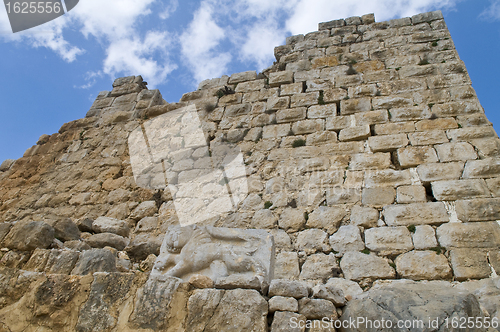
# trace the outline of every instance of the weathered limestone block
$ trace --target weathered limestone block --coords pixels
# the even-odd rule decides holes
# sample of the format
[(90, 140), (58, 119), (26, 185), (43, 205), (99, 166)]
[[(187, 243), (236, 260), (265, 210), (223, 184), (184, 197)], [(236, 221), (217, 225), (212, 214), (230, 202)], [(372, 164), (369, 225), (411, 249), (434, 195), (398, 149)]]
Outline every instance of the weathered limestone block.
[(231, 84), (237, 83), (254, 80), (257, 79), (257, 73), (254, 71), (245, 71), (247, 72), (236, 73), (232, 74), (229, 79), (228, 83)]
[(347, 225), (339, 227), (341, 228), (329, 238), (330, 244), (333, 250), (340, 253), (345, 253), (349, 251), (362, 251), (365, 247), (361, 235), (360, 231), (358, 227), (353, 225)]
[(448, 222), (449, 217), (444, 205), (442, 202), (431, 202), (427, 203), (416, 203), (401, 205), (392, 205), (384, 207), (383, 212), (386, 224), (389, 226), (405, 226), (410, 225), (433, 224), (439, 224)]
[(141, 219), (140, 219), (136, 226), (135, 231), (136, 233), (145, 232), (153, 232), (157, 229), (158, 225), (158, 217), (145, 217)]
[(340, 274), (340, 270), (336, 258), (332, 253), (328, 255), (321, 253), (308, 256), (302, 267), (300, 275), (300, 279), (305, 280), (321, 280), (325, 281), (332, 277), (336, 277)]
[(351, 212), (350, 219), (356, 226), (360, 226), (366, 228), (376, 227), (379, 219), (379, 211), (374, 208), (368, 207), (361, 207), (356, 205), (352, 208)]
[(325, 124), (323, 119), (316, 119), (312, 120), (304, 120), (293, 123), (292, 128), (294, 135), (299, 135), (312, 133), (324, 130)]
[(332, 302), (327, 300), (321, 299), (317, 299), (303, 298), (298, 301), (299, 307), (299, 314), (305, 315), (307, 319), (321, 319), (324, 317), (334, 320), (338, 318), (336, 309)]
[(67, 250), (60, 250), (52, 249), (47, 260), (47, 264), (45, 266), (45, 272), (49, 274), (70, 274), (74, 267), (79, 257), (79, 253), (77, 251)]
[(463, 174), (463, 178), (485, 178), (499, 176), (500, 174), (500, 158), (487, 158), (489, 159), (475, 160), (467, 161)]
[(415, 131), (415, 124), (412, 120), (408, 122), (390, 123), (380, 124), (376, 124), (374, 128), (375, 128), (375, 133), (378, 135), (388, 135), (413, 132)]
[(396, 190), (394, 188), (385, 186), (387, 187), (380, 187), (364, 188), (362, 192), (362, 204), (364, 205), (378, 207), (382, 207), (393, 203), (395, 199), (396, 194)]
[(395, 278), (396, 273), (386, 260), (373, 254), (366, 254), (354, 251), (350, 251), (345, 253), (340, 263), (340, 266), (344, 274), (345, 278), (356, 281), (359, 281), (365, 279), (373, 280), (382, 279), (391, 279)]
[(116, 273), (95, 273), (88, 300), (80, 309), (76, 331), (82, 332), (91, 331), (103, 331), (110, 330), (116, 326), (118, 321), (114, 315), (118, 309), (119, 304), (125, 301), (126, 295), (130, 289), (134, 278), (134, 274)]
[(158, 208), (155, 201), (147, 201), (140, 203), (131, 213), (129, 218), (135, 221), (141, 220), (142, 218), (146, 217), (150, 217), (154, 215), (154, 214), (158, 212)]
[(381, 169), (388, 168), (391, 162), (390, 153), (378, 153), (370, 154), (366, 153), (364, 154), (353, 154), (351, 161), (349, 165), (349, 169), (353, 170), (376, 169)]
[(269, 299), (269, 312), (272, 313), (276, 311), (281, 311), (298, 312), (298, 302), (295, 298), (291, 297), (275, 296)]
[(479, 199), (465, 200), (461, 200), (456, 202), (456, 210), (458, 219), (466, 222), (473, 221), (481, 221), (500, 220), (500, 211), (498, 207), (500, 203), (500, 199), (496, 198), (477, 198)]
[(401, 186), (397, 188), (397, 192), (396, 197), (398, 203), (409, 203), (426, 202), (426, 191), (424, 186), (418, 185), (412, 185), (410, 186)]
[(171, 227), (167, 232), (159, 255), (156, 261), (151, 276), (162, 275), (180, 278), (186, 281), (194, 274), (206, 275), (217, 283), (219, 278), (234, 277), (238, 276), (248, 281), (257, 276), (263, 288), (269, 283), (273, 273), (275, 250), (272, 235), (263, 230), (247, 230), (232, 228), (219, 228), (208, 226), (201, 227), (195, 226), (188, 226), (184, 227)]
[(303, 92), (303, 85), (300, 81), (299, 83), (288, 84), (284, 85), (281, 86), (281, 90), (280, 95), (283, 96), (289, 96), (301, 93)]
[(434, 248), (438, 246), (434, 229), (428, 225), (415, 226), (415, 231), (412, 235), (413, 243), (416, 250), (422, 250), (432, 248)]
[[(487, 179), (486, 181), (488, 188), (494, 197), (500, 197), (500, 178), (490, 178), (492, 179)], [(0, 242), (1, 240), (1, 235), (0, 233)], [(1, 228), (1, 224), (0, 226)]]
[(272, 87), (276, 87), (285, 84), (289, 84), (293, 83), (294, 72), (290, 71), (283, 71), (279, 72), (269, 73), (269, 85)]
[(337, 110), (336, 109), (336, 104), (329, 104), (325, 105), (318, 105), (309, 107), (307, 111), (307, 118), (311, 119), (324, 118), (328, 118), (336, 115)]
[(445, 256), (441, 254), (439, 255), (433, 251), (411, 251), (397, 257), (395, 261), (397, 272), (403, 278), (415, 280), (433, 280), (450, 279), (452, 275), (451, 269)]
[(80, 253), (80, 256), (74, 268), (71, 272), (71, 274), (76, 275), (81, 275), (92, 274), (95, 272), (116, 272), (116, 257), (109, 250), (105, 249), (90, 249), (92, 250), (87, 250)]
[(411, 146), (403, 148), (397, 150), (397, 154), (400, 165), (405, 168), (417, 166), (421, 164), (438, 162), (437, 155), (435, 151), (432, 147), (416, 147)]
[(348, 115), (357, 113), (362, 112), (367, 112), (371, 110), (371, 103), (370, 98), (358, 98), (356, 99), (342, 100), (341, 103), (341, 115)]
[(496, 138), (489, 138), (487, 139), (475, 139), (470, 141), (471, 145), (472, 143), (477, 150), (477, 151), (480, 158), (496, 157), (500, 157), (500, 139)]
[(482, 179), (475, 180), (462, 180), (442, 181), (432, 182), (432, 189), (434, 196), (437, 200), (444, 201), (451, 201), (463, 199), (468, 199), (484, 197), (490, 197), (490, 193), (485, 181)]
[(9, 232), (5, 237), (3, 241), (3, 246), (11, 249), (15, 249), (23, 251), (31, 251), (37, 248), (46, 249), (51, 245), (54, 239), (54, 229), (46, 223), (41, 221), (19, 221), (14, 223)]
[(318, 206), (313, 212), (308, 215), (306, 226), (312, 228), (320, 228), (325, 230), (328, 234), (332, 234), (336, 232), (342, 220), (347, 213), (346, 209), (336, 208), (324, 206)]
[(287, 124), (274, 125), (270, 125), (263, 127), (262, 138), (265, 139), (275, 138), (287, 136), (290, 134), (291, 128), (290, 123), (285, 123)]
[(0, 172), (4, 172), (9, 170), (12, 166), (14, 164), (15, 160), (11, 159), (5, 159), (0, 165)]
[(288, 279), (293, 280), (298, 278), (300, 273), (299, 266), (298, 256), (296, 252), (282, 252), (276, 255), (274, 271), (274, 278), (279, 279)]
[[(395, 283), (380, 287), (374, 288), (352, 301), (344, 308), (341, 320), (356, 320), (359, 316), (371, 321), (407, 321), (411, 322), (422, 321), (425, 327), (429, 325), (429, 313), (433, 314), (431, 320), (437, 320), (437, 326), (447, 318), (454, 317), (484, 317), (480, 306), (476, 297), (468, 292), (460, 291), (435, 283), (424, 284), (417, 282), (407, 282), (399, 284)], [(363, 323), (360, 327), (348, 330), (363, 332), (372, 330)], [(394, 326), (390, 331), (398, 331), (402, 330)], [(441, 331), (446, 331), (444, 327)]]
[(408, 135), (410, 142), (412, 146), (431, 145), (445, 143), (449, 141), (444, 131), (440, 130), (430, 130), (423, 132), (409, 133)]
[(275, 296), (292, 297), (298, 299), (309, 296), (310, 289), (308, 285), (304, 282), (296, 281), (281, 279), (273, 279), (269, 287), (269, 297)]
[(461, 178), (464, 167), (464, 162), (451, 162), (449, 163), (431, 163), (419, 165), (417, 168), (417, 172), (419, 176), (422, 181), (427, 182), (443, 180), (457, 180)]
[(404, 147), (408, 145), (408, 138), (406, 134), (397, 134), (393, 135), (389, 135), (373, 136), (368, 138), (368, 141), (370, 148), (373, 152), (386, 152), (396, 150), (400, 148)]
[(476, 139), (493, 138), (497, 137), (493, 127), (479, 126), (481, 127), (472, 127), (455, 129), (451, 129), (447, 131), (447, 135), (452, 142), (469, 141)]
[(296, 250), (303, 251), (309, 254), (319, 251), (327, 252), (330, 249), (328, 243), (327, 245), (328, 234), (324, 231), (317, 229), (308, 229), (297, 233), (297, 238), (295, 244)]
[(466, 142), (459, 142), (455, 143), (447, 143), (434, 146), (441, 162), (462, 161), (473, 160), (477, 159), (477, 154), (474, 149), (472, 145)]
[(278, 219), (277, 217), (272, 210), (266, 209), (263, 209), (256, 211), (252, 219), (252, 226), (256, 228), (257, 229), (274, 228), (277, 224)]
[(310, 93), (306, 93), (296, 94), (291, 96), (291, 106), (292, 108), (316, 105), (318, 104), (319, 92), (308, 92)]
[(99, 233), (113, 233), (127, 238), (130, 230), (128, 225), (126, 221), (120, 220), (114, 218), (104, 217), (99, 217), (93, 222), (92, 227), (93, 231)]
[(152, 254), (156, 256), (160, 254), (160, 249), (163, 239), (163, 235), (156, 236), (152, 236), (151, 234), (146, 233), (142, 234), (137, 234), (134, 238), (127, 246), (124, 250), (125, 250), (130, 258), (136, 261), (142, 261)]
[(414, 248), (411, 236), (409, 230), (405, 227), (399, 226), (397, 227), (376, 227), (365, 230), (365, 244), (368, 249), (378, 252), (381, 256), (395, 255), (407, 252)]
[(347, 141), (366, 140), (371, 134), (369, 125), (363, 125), (365, 126), (361, 126), (349, 127), (341, 130), (339, 134), (339, 140), (342, 141)]
[(285, 311), (277, 311), (274, 316), (270, 332), (305, 332), (306, 324), (306, 317), (302, 315), (296, 313)]
[(23, 269), (25, 270), (37, 272), (42, 272), (46, 269), (45, 268), (48, 258), (50, 254), (50, 250), (46, 249), (37, 249), (39, 248), (35, 249), (28, 261), (24, 266)]
[(301, 230), (304, 226), (306, 222), (302, 209), (289, 208), (285, 208), (281, 214), (280, 219), (279, 217), (278, 223), (279, 227), (286, 231), (290, 231), (295, 232)]
[(409, 170), (401, 170), (401, 171), (390, 169), (386, 169), (384, 170), (375, 170), (365, 173), (364, 178), (365, 187), (370, 188), (372, 187), (385, 186), (397, 187), (403, 185), (411, 185), (411, 175)]
[(235, 92), (242, 92), (244, 93), (254, 91), (258, 91), (264, 88), (266, 83), (266, 80), (262, 79), (258, 80), (250, 81), (239, 83), (236, 87)]
[(480, 279), (489, 277), (492, 272), (487, 257), (487, 251), (473, 248), (460, 248), (450, 250), (450, 260), (456, 280), (461, 281), (469, 279)]
[(495, 222), (483, 222), (481, 223), (446, 223), (437, 228), (436, 232), (438, 241), (441, 246), (447, 248), (494, 248), (500, 245), (500, 225)]
[(119, 235), (112, 233), (97, 233), (99, 234), (94, 234), (84, 240), (89, 245), (94, 248), (103, 248), (107, 246), (114, 248), (120, 251), (124, 250), (127, 245), (129, 244), (130, 240)]
[(267, 101), (266, 111), (284, 110), (289, 108), (290, 104), (290, 97), (286, 96), (282, 97), (272, 96)]
[(63, 242), (72, 240), (76, 240), (80, 239), (80, 231), (77, 226), (70, 218), (65, 218), (67, 219), (62, 219), (55, 222), (53, 226), (55, 233), (55, 237)]

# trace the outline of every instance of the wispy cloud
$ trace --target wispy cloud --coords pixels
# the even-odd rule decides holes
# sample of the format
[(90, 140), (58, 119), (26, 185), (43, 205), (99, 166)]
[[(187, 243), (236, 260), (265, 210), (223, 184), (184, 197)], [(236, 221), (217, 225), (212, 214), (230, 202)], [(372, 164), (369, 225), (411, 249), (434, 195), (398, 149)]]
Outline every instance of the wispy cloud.
[(231, 60), (231, 55), (227, 52), (221, 51), (220, 43), (227, 37), (225, 31), (215, 21), (213, 16), (214, 8), (214, 4), (210, 1), (204, 1), (194, 15), (194, 17), (187, 29), (180, 37), (181, 49), (182, 54), (189, 69), (193, 74), (196, 81), (220, 76), (226, 72), (228, 65)]
[(170, 2), (166, 5), (164, 9), (159, 15), (160, 18), (164, 20), (169, 18), (173, 13), (175, 13), (179, 5), (178, 0), (170, 0)]
[[(146, 35), (142, 40), (138, 37), (130, 38), (126, 38), (112, 42), (108, 48), (103, 70), (107, 74), (113, 77), (119, 73), (123, 73), (131, 75), (142, 75), (147, 78), (151, 86), (154, 86), (165, 81), (168, 74), (178, 67), (168, 61), (168, 49), (172, 41), (167, 32), (150, 31)], [(160, 63), (157, 59), (166, 59)]]
[(491, 2), (490, 6), (485, 9), (481, 14), (480, 17), (489, 20), (500, 20), (500, 0), (492, 0), (489, 2)]

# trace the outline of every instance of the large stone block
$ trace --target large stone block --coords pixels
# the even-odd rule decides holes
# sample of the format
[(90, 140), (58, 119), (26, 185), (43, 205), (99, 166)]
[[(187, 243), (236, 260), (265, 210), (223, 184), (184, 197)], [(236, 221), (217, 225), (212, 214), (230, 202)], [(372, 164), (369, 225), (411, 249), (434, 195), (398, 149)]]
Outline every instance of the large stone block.
[(384, 170), (375, 170), (365, 173), (364, 179), (365, 187), (371, 187), (386, 186), (397, 187), (403, 185), (409, 185), (412, 183), (411, 178), (411, 174), (409, 170), (400, 170), (386, 169)]
[[(466, 291), (460, 291), (440, 283), (431, 283), (425, 284), (418, 282), (405, 282), (400, 284), (396, 283), (389, 283), (385, 286), (373, 288), (361, 297), (349, 302), (344, 309), (340, 321), (355, 320), (362, 316), (366, 321), (386, 321), (417, 322), (421, 328), (407, 329), (407, 331), (424, 330), (429, 324), (429, 315), (433, 314), (431, 320), (437, 320), (437, 327), (441, 326), (441, 322), (452, 317), (484, 317), (480, 304), (475, 296)], [(358, 328), (346, 329), (348, 331), (372, 331), (364, 324)], [(394, 327), (387, 331), (401, 331), (402, 329)], [(443, 326), (442, 331), (447, 331)]]
[(268, 305), (266, 300), (255, 290), (249, 290), (239, 289), (223, 291), (210, 289), (196, 290), (189, 299), (187, 305), (188, 313), (186, 321), (186, 330), (195, 332), (210, 331), (228, 331), (262, 332), (266, 331), (268, 327), (267, 323)]
[(123, 220), (119, 220), (114, 218), (104, 217), (99, 217), (93, 222), (92, 227), (93, 231), (99, 233), (113, 233), (127, 238), (130, 230), (127, 222)]
[(477, 154), (474, 149), (472, 145), (466, 142), (459, 142), (455, 143), (447, 143), (434, 146), (439, 156), (439, 160), (442, 162), (460, 161), (473, 160), (477, 159)]
[(488, 278), (492, 272), (487, 257), (487, 251), (471, 248), (459, 248), (450, 250), (450, 260), (456, 280), (459, 281), (464, 281), (468, 279), (479, 279)]
[(396, 194), (396, 190), (392, 187), (384, 186), (385, 187), (380, 187), (364, 188), (362, 192), (362, 204), (364, 205), (378, 207), (382, 207), (393, 203), (395, 199)]
[(461, 200), (456, 202), (456, 210), (458, 218), (459, 219), (466, 222), (473, 221), (481, 221), (500, 220), (500, 198), (479, 198), (478, 199), (466, 200)]
[(365, 254), (360, 252), (350, 251), (344, 254), (342, 259), (340, 262), (340, 266), (346, 278), (351, 280), (360, 281), (364, 279), (372, 280), (383, 279), (393, 279), (396, 275), (395, 271), (386, 260), (373, 254)]
[(274, 279), (271, 283), (269, 287), (269, 295), (270, 297), (274, 296), (278, 296), (291, 297), (298, 299), (309, 296), (310, 289), (305, 282), (295, 281), (280, 279)]
[(325, 231), (317, 229), (308, 229), (297, 233), (297, 236), (295, 244), (297, 251), (303, 251), (309, 254), (319, 251), (328, 252), (329, 250), (329, 246), (327, 243), (328, 235)]
[(361, 237), (361, 233), (358, 227), (353, 225), (346, 225), (340, 227), (338, 231), (329, 237), (330, 244), (333, 250), (340, 253), (344, 253), (350, 251), (359, 251), (364, 250), (365, 246)]
[(412, 235), (413, 242), (415, 249), (420, 250), (426, 249), (433, 248), (437, 247), (438, 245), (436, 238), (435, 231), (431, 226), (427, 225), (422, 225), (420, 226), (416, 226), (415, 231)]
[(371, 134), (369, 125), (365, 125), (363, 126), (359, 126), (349, 127), (341, 130), (339, 134), (339, 140), (342, 141), (349, 141), (366, 140)]
[(411, 185), (409, 186), (401, 186), (397, 188), (397, 202), (405, 204), (405, 203), (409, 203), (426, 202), (426, 191), (424, 186), (420, 185)]
[(292, 126), (292, 130), (295, 136), (296, 135), (307, 134), (322, 131), (324, 130), (325, 124), (323, 119), (316, 119), (312, 120), (304, 120), (295, 122)]
[(490, 193), (488, 187), (487, 189), (486, 182), (482, 179), (475, 180), (462, 180), (442, 181), (432, 182), (432, 189), (434, 197), (438, 200), (443, 201), (451, 201), (463, 199), (468, 199), (484, 197), (490, 197)]
[(320, 280), (325, 281), (340, 274), (340, 270), (336, 259), (333, 254), (328, 255), (321, 253), (308, 256), (306, 260), (302, 266), (300, 275), (300, 279), (305, 280)]
[(352, 208), (351, 212), (350, 219), (356, 226), (360, 226), (366, 228), (376, 227), (378, 223), (380, 212), (374, 208), (368, 207), (361, 207), (356, 205)]
[(484, 178), (495, 177), (500, 175), (500, 158), (487, 158), (487, 159), (467, 161), (463, 174), (463, 178)]
[(296, 252), (282, 252), (276, 255), (274, 270), (274, 278), (279, 279), (288, 279), (293, 280), (298, 278), (300, 273), (299, 266), (298, 256)]
[(495, 222), (482, 222), (480, 223), (446, 223), (437, 228), (436, 232), (438, 241), (441, 246), (447, 248), (497, 248), (500, 244), (500, 225)]
[(306, 117), (306, 110), (308, 110), (304, 107), (300, 107), (296, 108), (279, 110), (276, 113), (276, 121), (279, 123), (291, 122), (295, 121), (304, 120)]
[(421, 180), (422, 181), (427, 182), (443, 180), (458, 180), (462, 175), (464, 167), (464, 162), (452, 162), (450, 163), (431, 163), (419, 165), (417, 168), (417, 172)]
[(46, 223), (41, 221), (19, 221), (14, 223), (9, 232), (4, 238), (3, 245), (8, 248), (24, 251), (32, 251), (37, 248), (46, 249), (51, 245), (54, 239), (54, 229)]
[(89, 250), (86, 250), (81, 253), (79, 258), (74, 268), (71, 272), (71, 274), (76, 275), (83, 275), (92, 274), (95, 272), (116, 272), (116, 257), (107, 249), (93, 249)]
[(381, 169), (388, 168), (391, 163), (391, 158), (389, 153), (378, 153), (370, 154), (366, 153), (364, 154), (353, 154), (349, 165), (349, 169), (353, 170), (376, 169)]
[(269, 312), (282, 311), (297, 312), (298, 310), (298, 302), (296, 299), (292, 297), (275, 296), (269, 299)]
[(407, 227), (400, 226), (398, 227), (376, 227), (365, 230), (365, 244), (368, 249), (378, 252), (381, 256), (395, 255), (410, 251), (414, 248), (410, 233)]
[(341, 101), (341, 115), (348, 115), (357, 113), (362, 112), (367, 112), (371, 110), (371, 103), (370, 98), (356, 98), (358, 99), (353, 99), (345, 100)]
[(257, 78), (257, 73), (254, 71), (245, 71), (247, 72), (236, 73), (232, 74), (229, 79), (228, 83), (232, 84), (237, 83), (254, 80)]
[(408, 138), (406, 134), (397, 134), (393, 135), (389, 135), (373, 136), (368, 138), (368, 141), (370, 148), (373, 152), (386, 152), (396, 150), (400, 148), (404, 147), (408, 145)]
[(449, 221), (449, 216), (443, 202), (431, 202), (429, 203), (416, 203), (401, 205), (392, 205), (384, 207), (383, 212), (386, 224), (389, 226), (406, 226), (411, 225), (434, 224), (441, 224)]
[(403, 148), (397, 150), (397, 154), (400, 165), (405, 168), (417, 166), (421, 164), (438, 162), (438, 158), (435, 150), (431, 147), (418, 147), (411, 146)]
[(286, 311), (277, 311), (274, 316), (270, 331), (273, 332), (305, 332), (306, 324), (306, 316), (295, 313)]
[(309, 214), (306, 225), (307, 227), (324, 229), (328, 234), (332, 234), (337, 231), (343, 218), (346, 216), (347, 212), (345, 208), (330, 207), (324, 206), (318, 206), (313, 212)]
[(403, 278), (415, 280), (431, 280), (450, 279), (452, 275), (450, 266), (446, 257), (433, 251), (411, 251), (397, 257), (395, 261), (397, 272)]

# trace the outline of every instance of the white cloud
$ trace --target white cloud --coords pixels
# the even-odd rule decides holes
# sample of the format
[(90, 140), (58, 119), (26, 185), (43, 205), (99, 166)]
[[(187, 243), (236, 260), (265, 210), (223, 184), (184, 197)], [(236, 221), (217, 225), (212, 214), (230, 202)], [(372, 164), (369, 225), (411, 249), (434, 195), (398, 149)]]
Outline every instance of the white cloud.
[(127, 75), (141, 75), (148, 80), (151, 86), (161, 83), (166, 80), (167, 75), (176, 69), (176, 65), (169, 63), (168, 60), (163, 63), (159, 63), (155, 58), (155, 53), (157, 53), (157, 58), (168, 59), (168, 54), (167, 50), (171, 43), (171, 39), (166, 32), (161, 32), (149, 31), (143, 40), (137, 37), (130, 38), (126, 38), (112, 42), (107, 50), (107, 55), (104, 64), (103, 72), (113, 77), (119, 73), (123, 73)]
[(194, 17), (186, 31), (180, 36), (181, 52), (184, 57), (189, 69), (193, 74), (196, 81), (198, 82), (205, 79), (221, 76), (226, 71), (228, 64), (231, 60), (231, 55), (226, 52), (218, 52), (217, 46), (226, 38), (226, 33), (215, 21), (213, 17), (214, 3), (210, 1), (203, 1), (199, 9), (195, 12)]
[(151, 14), (150, 5), (156, 0), (86, 0), (79, 2), (77, 6), (71, 11), (67, 15), (77, 21), (82, 25), (81, 32), (87, 37), (91, 35), (97, 38), (101, 38), (105, 37), (109, 40), (117, 40), (135, 34), (137, 22), (141, 16), (146, 16)]
[(491, 20), (500, 20), (500, 0), (492, 0), (490, 6), (487, 8), (481, 13), (480, 17)]
[(178, 0), (170, 0), (169, 4), (165, 7), (164, 11), (159, 14), (159, 17), (162, 19), (167, 19), (177, 10), (178, 6), (179, 5)]
[(460, 0), (359, 0), (355, 1), (339, 0), (300, 0), (295, 8), (293, 13), (286, 23), (287, 29), (293, 34), (301, 34), (317, 30), (317, 23), (353, 16), (360, 16), (369, 13), (375, 13), (377, 21), (382, 21), (394, 18), (407, 17), (423, 12), (452, 6)]
[(259, 70), (261, 70), (269, 66), (274, 61), (274, 47), (275, 47), (283, 43), (285, 38), (285, 31), (271, 25), (266, 25), (262, 22), (255, 25), (250, 28), (246, 37), (246, 40), (241, 48), (240, 52), (243, 60), (256, 62)]

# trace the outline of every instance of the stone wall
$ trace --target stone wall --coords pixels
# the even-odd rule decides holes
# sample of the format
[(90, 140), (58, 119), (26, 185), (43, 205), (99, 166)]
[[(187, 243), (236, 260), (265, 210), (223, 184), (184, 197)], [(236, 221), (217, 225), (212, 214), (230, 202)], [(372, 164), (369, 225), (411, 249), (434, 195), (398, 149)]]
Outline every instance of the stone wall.
[[(500, 317), (500, 224), (500, 140), (484, 114), (440, 12), (433, 12), (376, 24), (373, 14), (318, 24), (319, 31), (287, 38), (287, 44), (275, 48), (276, 62), (261, 73), (245, 72), (201, 82), (198, 90), (184, 94), (179, 103), (165, 103), (158, 90), (148, 90), (140, 76), (120, 78), (113, 83), (113, 90), (101, 92), (84, 119), (64, 124), (56, 135), (45, 135), (17, 161), (6, 160), (0, 167), (0, 194), (1, 288), (5, 291), (0, 304), (0, 331), (33, 331), (42, 325), (46, 331), (144, 331), (235, 331), (291, 331), (289, 320), (345, 319), (368, 314), (380, 317), (380, 302), (393, 317), (412, 317), (401, 309), (413, 297), (420, 297), (438, 315), (449, 314)], [(202, 273), (186, 281), (170, 276), (152, 277), (151, 271), (168, 249), (160, 249), (166, 233), (179, 224), (171, 190), (137, 183), (129, 153), (128, 134), (161, 116), (188, 106), (195, 106), (209, 149), (208, 154), (228, 144), (236, 145), (244, 158), (248, 193), (234, 209), (198, 224), (215, 229), (265, 229), (275, 238), (266, 281), (240, 277), (213, 280)], [(180, 159), (168, 161), (176, 172), (174, 181), (191, 176), (206, 154), (185, 148)], [(403, 294), (398, 305), (376, 294), (382, 289), (387, 294)], [(361, 308), (367, 299), (379, 306)], [(442, 299), (430, 296), (441, 291)]]

